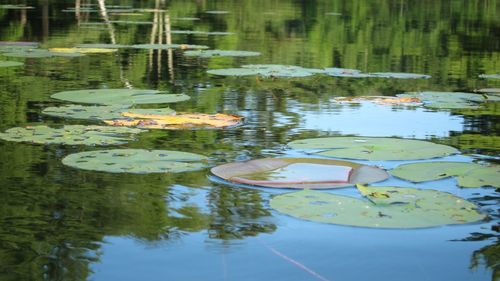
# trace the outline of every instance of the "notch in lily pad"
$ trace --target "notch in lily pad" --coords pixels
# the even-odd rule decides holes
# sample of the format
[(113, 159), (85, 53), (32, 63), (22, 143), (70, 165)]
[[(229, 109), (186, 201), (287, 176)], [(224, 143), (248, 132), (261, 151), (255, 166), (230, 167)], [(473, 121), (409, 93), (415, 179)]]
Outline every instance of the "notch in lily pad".
[(187, 152), (163, 150), (125, 149), (113, 149), (109, 150), (103, 150), (83, 152), (68, 155), (62, 160), (62, 164), (79, 169), (114, 173), (133, 173), (137, 174), (158, 173), (176, 173), (200, 170), (207, 167), (208, 158), (202, 155)]
[(391, 138), (363, 137), (328, 137), (326, 138), (317, 138), (298, 140), (288, 143), (287, 146), (293, 149), (298, 149), (309, 153), (327, 157), (366, 160), (409, 160), (426, 159), (446, 156), (459, 153), (457, 149), (449, 146), (418, 140)]
[(447, 225), (470, 223), (483, 220), (487, 217), (478, 211), (476, 205), (464, 199), (451, 194), (434, 190), (394, 187), (369, 187), (359, 186), (360, 192), (365, 197), (361, 199), (312, 190), (306, 190), (274, 196), (270, 202), (272, 208), (282, 213), (301, 219), (317, 222), (351, 226), (374, 228), (423, 228)]
[(4, 133), (0, 133), (0, 139), (16, 142), (24, 142), (38, 144), (53, 144), (76, 145), (88, 145), (92, 146), (99, 145), (103, 146), (125, 144), (131, 141), (135, 140), (134, 135), (147, 131), (134, 128), (118, 128), (106, 126), (66, 125), (60, 128), (56, 128), (45, 126), (39, 126), (17, 127), (6, 130)]
[(454, 177), (456, 178), (458, 186), (465, 187), (480, 187), (485, 186), (500, 187), (500, 166), (496, 165), (487, 166), (474, 163), (458, 162), (440, 161), (438, 162), (424, 162), (405, 164), (401, 165), (390, 171), (391, 174), (397, 177), (413, 182), (421, 182), (437, 180), (445, 178)]
[(191, 97), (183, 94), (166, 94), (166, 92), (156, 90), (126, 89), (89, 89), (87, 90), (81, 90), (65, 91), (54, 94), (51, 97), (55, 99), (80, 103), (107, 105), (123, 105), (146, 104), (152, 104), (173, 103), (187, 100)]
[(280, 188), (309, 189), (326, 189), (339, 188), (353, 185), (357, 183), (370, 183), (382, 181), (388, 178), (388, 173), (379, 168), (346, 161), (340, 161), (327, 159), (311, 158), (265, 158), (243, 162), (239, 162), (224, 164), (211, 169), (212, 174), (231, 183), (238, 184), (242, 184), (259, 187)]

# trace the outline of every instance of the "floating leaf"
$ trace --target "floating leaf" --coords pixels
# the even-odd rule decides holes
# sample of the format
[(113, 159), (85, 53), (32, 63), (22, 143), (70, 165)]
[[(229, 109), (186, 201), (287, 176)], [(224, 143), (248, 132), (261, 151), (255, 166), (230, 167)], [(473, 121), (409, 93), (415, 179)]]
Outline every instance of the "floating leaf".
[(207, 10), (209, 11), (205, 11), (205, 13), (210, 14), (229, 14), (229, 12), (228, 11), (218, 10)]
[(38, 42), (24, 41), (0, 41), (0, 46), (6, 46), (25, 47), (36, 48), (40, 45), (39, 44)]
[(483, 88), (485, 89), (481, 89), (475, 90), (475, 92), (486, 93), (491, 93), (495, 94), (500, 93), (500, 88)]
[(0, 9), (5, 9), (22, 10), (33, 9), (35, 8), (31, 6), (27, 6), (23, 4), (8, 4), (4, 5), (0, 5)]
[(372, 77), (385, 78), (405, 79), (427, 79), (432, 77), (430, 75), (422, 74), (409, 73), (381, 72), (377, 72), (375, 73), (370, 73), (371, 78)]
[(191, 97), (183, 94), (164, 94), (164, 92), (153, 90), (123, 89), (91, 89), (87, 90), (83, 90), (65, 91), (54, 94), (51, 97), (56, 99), (80, 103), (111, 105), (129, 105), (138, 104), (173, 103), (187, 100)]
[(205, 58), (216, 57), (240, 57), (255, 56), (259, 56), (260, 54), (259, 52), (241, 51), (216, 50), (198, 50), (196, 51), (188, 51), (184, 52), (184, 55), (193, 57), (193, 56)]
[(127, 149), (114, 149), (110, 150), (101, 150), (77, 153), (66, 156), (61, 162), (65, 165), (80, 169), (116, 173), (137, 173), (141, 174), (148, 173), (175, 173), (199, 170), (206, 167), (207, 158), (202, 155), (191, 153), (177, 151), (161, 150)]
[(480, 78), (491, 79), (500, 79), (500, 73), (496, 73), (498, 74), (483, 74), (479, 75)]
[(381, 181), (387, 179), (388, 175), (385, 171), (379, 168), (346, 161), (339, 161), (327, 159), (311, 158), (265, 158), (243, 162), (238, 162), (221, 165), (211, 169), (212, 173), (221, 178), (234, 183), (241, 183), (261, 187), (311, 189), (327, 189), (351, 186), (357, 183), (368, 183)]
[(422, 103), (419, 99), (415, 98), (405, 97), (380, 96), (358, 96), (356, 97), (336, 97), (332, 100), (339, 103), (354, 103), (371, 102), (382, 105), (394, 105), (415, 106), (422, 105)]
[(391, 171), (390, 173), (395, 176), (413, 182), (420, 182), (436, 180), (451, 177), (457, 177), (457, 185), (464, 187), (476, 187), (487, 186), (500, 187), (500, 166), (485, 166), (473, 163), (457, 162), (420, 162), (401, 165)]
[(359, 70), (355, 69), (337, 68), (325, 68), (323, 72), (325, 74), (336, 77), (360, 78), (367, 78), (372, 76), (369, 74), (364, 73)]
[(49, 48), (50, 53), (51, 52), (58, 53), (80, 53), (84, 54), (91, 53), (112, 53), (118, 51), (117, 49), (103, 48)]
[(121, 119), (126, 118), (121, 114), (124, 112), (132, 112), (138, 114), (175, 114), (175, 111), (169, 108), (151, 109), (134, 109), (128, 108), (121, 106), (93, 106), (71, 105), (65, 105), (67, 106), (55, 107), (49, 107), (44, 109), (42, 113), (47, 115), (66, 118), (85, 119), (95, 119), (99, 120), (110, 119)]
[(138, 114), (131, 112), (123, 112), (122, 116), (134, 119), (130, 120), (106, 120), (103, 122), (113, 126), (123, 126), (144, 128), (151, 129), (175, 129), (198, 128), (222, 128), (231, 127), (240, 124), (243, 118), (240, 116), (225, 114), (219, 114), (185, 113), (164, 115), (146, 114)]
[(13, 67), (20, 66), (24, 65), (24, 63), (15, 61), (0, 61), (0, 68), (5, 67)]
[(323, 156), (341, 158), (367, 160), (409, 160), (424, 159), (447, 156), (453, 154), (459, 153), (458, 150), (452, 147), (433, 143), (425, 141), (405, 139), (389, 138), (363, 137), (331, 137), (327, 138), (316, 138), (293, 141), (288, 144), (289, 148), (312, 150), (311, 153)]
[(171, 18), (171, 20), (187, 21), (196, 21), (200, 20), (200, 18), (194, 17), (174, 17), (176, 18)]
[(210, 35), (232, 35), (235, 33), (229, 32), (214, 32), (202, 31), (184, 30), (172, 30), (167, 33), (176, 34), (185, 34)]
[(305, 77), (310, 76), (317, 73), (322, 73), (322, 70), (316, 69), (303, 68), (298, 66), (283, 65), (267, 64), (257, 64), (253, 65), (243, 65), (242, 68), (216, 69), (218, 70), (208, 70), (207, 73), (216, 75), (229, 76), (239, 76), (258, 75), (266, 77)]
[(213, 75), (228, 76), (250, 76), (262, 74), (260, 73), (262, 72), (256, 69), (235, 68), (228, 68), (226, 69), (219, 69), (209, 70), (206, 72)]
[(493, 95), (486, 95), (469, 93), (457, 92), (416, 92), (412, 93), (407, 93), (396, 95), (399, 97), (404, 97), (417, 98), (423, 101), (425, 107), (441, 109), (457, 109), (470, 108), (472, 109), (480, 107), (480, 103), (490, 101), (500, 101), (500, 97), (497, 97)]
[(11, 57), (33, 58), (44, 58), (57, 56), (60, 57), (80, 57), (84, 55), (81, 53), (60, 53), (52, 52), (48, 50), (44, 49), (40, 49), (20, 48), (16, 48), (16, 50), (11, 50), (5, 53), (3, 53), (4, 56)]
[(138, 44), (130, 46), (133, 48), (140, 49), (206, 49), (210, 48), (208, 46), (200, 45), (179, 44)]
[[(444, 225), (468, 223), (483, 220), (486, 216), (477, 211), (477, 206), (470, 202), (454, 195), (434, 190), (424, 190), (409, 188), (387, 187), (369, 188), (368, 200), (375, 200), (377, 204), (365, 199), (360, 199), (311, 190), (306, 190), (275, 196), (270, 202), (271, 207), (282, 213), (298, 218), (316, 222), (362, 227), (379, 228), (423, 228)], [(386, 198), (383, 194), (390, 196)]]
[(145, 131), (145, 130), (130, 128), (120, 128), (104, 126), (67, 125), (60, 128), (52, 128), (47, 126), (17, 127), (9, 129), (3, 133), (0, 133), (0, 139), (17, 142), (26, 142), (40, 144), (56, 144), (79, 145), (113, 145), (124, 144), (135, 139), (131, 136)]
[(99, 43), (95, 43), (91, 44), (78, 44), (74, 47), (77, 48), (87, 48), (108, 49), (112, 49), (127, 48), (131, 46), (127, 45), (115, 44)]
[(117, 24), (125, 24), (142, 25), (152, 25), (153, 23), (154, 22), (146, 21), (135, 21), (119, 20), (115, 20), (113, 21), (109, 21), (110, 23)]

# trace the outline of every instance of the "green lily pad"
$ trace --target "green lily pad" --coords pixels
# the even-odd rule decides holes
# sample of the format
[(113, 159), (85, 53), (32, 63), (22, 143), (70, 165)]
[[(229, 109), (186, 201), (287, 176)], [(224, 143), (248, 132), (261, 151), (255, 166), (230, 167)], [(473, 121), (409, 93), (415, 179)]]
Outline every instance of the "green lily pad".
[(453, 154), (459, 153), (458, 150), (452, 147), (433, 143), (425, 141), (405, 139), (389, 138), (363, 137), (330, 137), (328, 138), (318, 138), (299, 140), (291, 142), (287, 145), (293, 149), (311, 150), (311, 153), (323, 156), (339, 158), (367, 160), (409, 160), (424, 159), (447, 156)]
[(462, 187), (476, 187), (487, 186), (500, 187), (500, 166), (485, 166), (473, 163), (457, 162), (420, 162), (401, 165), (390, 171), (391, 174), (397, 177), (414, 182), (420, 182), (436, 180), (451, 177), (457, 177), (457, 184)]
[(415, 92), (411, 93), (407, 93), (396, 95), (399, 97), (405, 97), (418, 98), (423, 102), (425, 107), (440, 109), (472, 109), (481, 107), (480, 103), (490, 101), (500, 101), (500, 97), (493, 95), (488, 95), (478, 94), (459, 92)]
[(115, 44), (99, 43), (96, 43), (92, 44), (78, 44), (74, 47), (79, 48), (91, 48), (108, 49), (112, 49), (127, 48), (131, 46), (127, 45)]
[(204, 45), (200, 45), (180, 44), (138, 44), (130, 46), (133, 48), (140, 49), (208, 49), (209, 47)]
[(474, 91), (476, 92), (485, 93), (489, 93), (496, 94), (500, 93), (500, 88), (483, 88), (485, 89), (479, 89)]
[(371, 73), (369, 74), (373, 77), (386, 78), (406, 79), (427, 79), (432, 77), (429, 75), (424, 74), (406, 73), (383, 72), (377, 72), (375, 73)]
[(77, 153), (66, 156), (61, 162), (65, 165), (80, 169), (116, 173), (137, 173), (141, 174), (148, 173), (175, 173), (199, 170), (207, 167), (206, 163), (207, 157), (197, 154), (177, 151), (161, 150), (127, 149), (114, 149), (110, 150), (101, 150)]
[(500, 79), (500, 73), (496, 73), (498, 74), (483, 74), (479, 75), (480, 78), (491, 79)]
[(364, 73), (359, 70), (355, 69), (337, 68), (325, 68), (324, 70), (324, 74), (335, 77), (359, 78), (365, 78), (372, 77), (370, 74)]
[(176, 18), (171, 18), (171, 20), (187, 21), (196, 21), (200, 20), (200, 18), (194, 17), (174, 17)]
[(96, 104), (109, 105), (129, 105), (138, 104), (173, 103), (187, 100), (191, 97), (183, 94), (164, 94), (164, 92), (153, 90), (123, 89), (91, 89), (87, 90), (83, 90), (65, 91), (54, 94), (51, 96), (52, 98), (62, 100), (80, 103)]
[(262, 74), (260, 73), (262, 72), (256, 69), (235, 68), (227, 68), (225, 69), (219, 69), (207, 70), (207, 73), (214, 75), (225, 76), (250, 76)]
[(109, 21), (110, 23), (117, 24), (124, 24), (141, 25), (153, 25), (153, 22), (147, 21), (136, 21), (118, 20), (112, 20), (114, 21)]
[(351, 186), (357, 183), (369, 183), (381, 181), (387, 179), (388, 175), (385, 171), (379, 168), (346, 161), (339, 161), (327, 159), (311, 158), (265, 158), (243, 162), (239, 162), (224, 164), (211, 169), (212, 174), (230, 182), (238, 184), (245, 184), (259, 187), (309, 189), (327, 189)]
[(260, 54), (259, 52), (243, 51), (239, 51), (217, 50), (197, 50), (195, 51), (188, 51), (184, 52), (184, 56), (195, 57), (209, 58), (212, 57), (240, 57), (255, 56), (259, 56)]
[(10, 57), (31, 58), (38, 58), (59, 57), (80, 57), (85, 55), (81, 53), (62, 53), (52, 52), (48, 50), (44, 49), (36, 49), (20, 48), (16, 50), (12, 50), (9, 52), (3, 53), (4, 56)]
[(138, 133), (145, 132), (145, 130), (123, 127), (94, 126), (72, 125), (67, 125), (60, 128), (53, 128), (46, 126), (17, 127), (6, 130), (4, 133), (0, 133), (0, 139), (17, 142), (26, 142), (40, 144), (55, 144), (78, 145), (113, 145), (124, 144), (134, 140), (133, 135)]
[(203, 31), (185, 30), (172, 30), (168, 33), (175, 34), (182, 34), (201, 35), (232, 35), (235, 33), (229, 32), (213, 32)]
[(151, 109), (133, 109), (121, 106), (93, 106), (71, 105), (65, 105), (67, 106), (55, 107), (49, 107), (44, 109), (42, 113), (47, 115), (65, 118), (84, 119), (95, 119), (99, 120), (120, 119), (125, 119), (122, 115), (123, 112), (131, 112), (137, 114), (159, 114), (166, 115), (175, 113), (175, 111), (169, 108)]
[(35, 8), (31, 6), (27, 6), (23, 4), (8, 4), (4, 5), (0, 5), (0, 9), (5, 9), (22, 10), (33, 9)]
[(209, 11), (205, 11), (205, 13), (210, 14), (229, 14), (229, 11), (219, 10), (207, 10)]
[[(301, 219), (318, 222), (351, 226), (378, 228), (424, 228), (445, 225), (470, 223), (482, 220), (487, 217), (477, 211), (477, 206), (470, 202), (454, 195), (434, 190), (424, 190), (409, 188), (387, 187), (372, 187), (368, 199), (361, 199), (311, 190), (306, 190), (275, 196), (270, 202), (271, 207), (282, 213)], [(373, 198), (377, 198), (376, 203), (372, 202)], [(384, 200), (384, 195), (389, 196)]]
[(37, 42), (25, 41), (0, 41), (0, 47), (6, 46), (21, 47), (37, 48), (39, 45), (39, 43)]
[(3, 67), (13, 67), (20, 66), (24, 65), (24, 63), (15, 61), (0, 61), (0, 68)]
[(314, 69), (304, 68), (297, 66), (286, 65), (266, 64), (253, 64), (251, 65), (244, 65), (240, 68), (233, 68), (212, 70), (208, 70), (207, 73), (216, 75), (229, 76), (241, 76), (258, 75), (266, 77), (286, 77), (290, 78), (297, 77), (305, 77), (313, 75), (317, 73), (322, 73), (322, 70)]

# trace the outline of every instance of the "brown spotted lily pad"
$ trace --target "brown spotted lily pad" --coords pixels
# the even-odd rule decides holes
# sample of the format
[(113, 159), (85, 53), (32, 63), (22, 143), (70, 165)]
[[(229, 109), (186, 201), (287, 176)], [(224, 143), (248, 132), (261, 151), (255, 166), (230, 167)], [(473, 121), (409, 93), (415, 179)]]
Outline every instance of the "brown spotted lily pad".
[(235, 126), (242, 122), (243, 117), (234, 115), (217, 113), (218, 114), (187, 113), (172, 114), (168, 115), (160, 114), (138, 114), (130, 112), (123, 112), (122, 116), (129, 118), (129, 120), (105, 120), (104, 122), (109, 125), (116, 126), (122, 126), (143, 128), (152, 129), (166, 129), (207, 128), (225, 128)]
[(381, 181), (388, 178), (388, 174), (383, 170), (379, 168), (346, 161), (339, 161), (327, 159), (311, 158), (265, 158), (243, 162), (238, 162), (225, 164), (212, 168), (211, 172), (216, 176), (233, 183), (238, 183), (261, 187), (306, 189), (327, 189), (351, 186), (357, 183), (368, 183)]

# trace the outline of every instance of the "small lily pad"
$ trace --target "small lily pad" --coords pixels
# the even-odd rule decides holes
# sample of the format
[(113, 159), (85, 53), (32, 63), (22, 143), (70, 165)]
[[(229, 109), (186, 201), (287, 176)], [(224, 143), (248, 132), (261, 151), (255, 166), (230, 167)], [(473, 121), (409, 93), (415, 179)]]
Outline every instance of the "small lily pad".
[(234, 115), (220, 113), (216, 114), (188, 113), (170, 114), (166, 115), (162, 114), (143, 114), (131, 112), (122, 112), (121, 116), (128, 118), (127, 120), (103, 120), (106, 124), (114, 126), (122, 126), (143, 128), (150, 129), (201, 129), (224, 128), (232, 127), (238, 125), (242, 122), (243, 117)]
[(20, 10), (24, 10), (33, 9), (35, 8), (31, 6), (27, 6), (23, 4), (7, 4), (5, 5), (0, 5), (0, 9), (5, 9)]
[(194, 17), (174, 17), (176, 18), (171, 18), (171, 20), (187, 21), (196, 21), (200, 20), (200, 18)]
[(20, 66), (24, 65), (24, 63), (15, 61), (0, 61), (0, 68), (5, 67), (13, 67)]
[(22, 142), (41, 144), (55, 144), (78, 145), (113, 145), (124, 144), (135, 139), (131, 136), (146, 131), (141, 129), (129, 128), (120, 128), (105, 126), (66, 125), (60, 128), (54, 128), (46, 126), (17, 127), (6, 130), (4, 133), (0, 133), (0, 138), (7, 141)]
[(80, 103), (108, 105), (123, 105), (165, 103), (173, 103), (187, 100), (191, 97), (183, 94), (166, 94), (163, 92), (155, 90), (122, 89), (91, 89), (87, 90), (83, 90), (65, 91), (54, 94), (50, 97), (56, 99)]
[(423, 74), (407, 73), (387, 72), (377, 72), (375, 73), (371, 73), (369, 74), (373, 77), (384, 78), (406, 79), (428, 79), (432, 77), (429, 75)]
[(476, 187), (487, 186), (500, 187), (500, 166), (485, 166), (473, 163), (457, 162), (420, 162), (401, 165), (390, 171), (391, 174), (397, 177), (414, 182), (420, 182), (436, 180), (451, 177), (457, 177), (457, 184), (462, 187)]
[(127, 45), (115, 44), (99, 43), (95, 43), (91, 44), (78, 44), (74, 47), (77, 48), (88, 48), (95, 49), (93, 48), (102, 49), (114, 49), (127, 48), (131, 46)]
[(480, 78), (491, 79), (500, 79), (500, 73), (496, 73), (498, 74), (483, 74), (479, 75)]
[[(306, 190), (279, 195), (274, 197), (270, 202), (271, 207), (280, 212), (301, 219), (317, 222), (353, 226), (375, 228), (423, 228), (455, 224), (463, 224), (482, 220), (487, 217), (477, 211), (477, 206), (470, 202), (454, 195), (434, 190), (425, 190), (409, 188), (389, 187), (370, 187), (365, 199), (361, 199), (312, 190)], [(377, 199), (374, 204), (373, 198)]]
[(361, 137), (329, 137), (327, 138), (316, 138), (293, 141), (288, 144), (289, 148), (306, 150), (311, 153), (323, 156), (339, 158), (367, 160), (409, 160), (424, 159), (447, 156), (453, 154), (459, 153), (458, 150), (452, 147), (425, 141), (405, 139), (391, 138)]
[(385, 171), (379, 168), (346, 161), (339, 161), (327, 159), (309, 158), (265, 158), (243, 162), (238, 162), (220, 165), (211, 169), (213, 174), (223, 179), (233, 183), (244, 184), (261, 187), (308, 189), (327, 189), (351, 186), (357, 183), (369, 183), (381, 181), (387, 179), (388, 175)]
[(195, 51), (188, 51), (184, 52), (184, 56), (197, 57), (207, 58), (214, 57), (243, 57), (254, 56), (258, 56), (261, 54), (258, 52), (244, 51), (240, 51), (218, 50), (197, 50)]
[(418, 98), (423, 102), (425, 107), (440, 109), (470, 109), (479, 108), (483, 102), (492, 101), (500, 101), (500, 97), (497, 97), (493, 95), (486, 95), (470, 93), (458, 92), (415, 92), (411, 93), (407, 93), (396, 95), (399, 97), (403, 97)]
[(324, 70), (324, 74), (335, 77), (359, 78), (365, 78), (372, 77), (370, 74), (364, 73), (361, 71), (356, 69), (338, 68), (325, 68)]
[(235, 33), (229, 32), (215, 32), (203, 31), (185, 30), (172, 30), (168, 32), (172, 34), (181, 34), (200, 35), (232, 35)]
[(166, 115), (171, 114), (175, 114), (175, 111), (169, 108), (151, 109), (134, 109), (128, 108), (121, 106), (93, 106), (71, 105), (65, 105), (67, 106), (55, 107), (49, 107), (44, 109), (42, 113), (47, 115), (65, 118), (84, 119), (94, 119), (98, 120), (113, 119), (122, 119), (127, 117), (122, 116), (122, 112), (130, 112), (138, 114), (162, 114)]
[(250, 76), (262, 74), (260, 73), (262, 72), (256, 69), (235, 68), (227, 68), (225, 69), (217, 69), (209, 70), (206, 72), (213, 75), (226, 76)]
[(197, 154), (178, 151), (160, 150), (128, 149), (112, 149), (110, 150), (101, 150), (77, 153), (66, 156), (62, 161), (63, 164), (69, 166), (80, 169), (106, 172), (117, 173), (135, 173), (139, 174), (152, 173), (175, 173), (199, 170), (207, 167), (207, 157)]
[(205, 11), (205, 13), (210, 14), (216, 14), (220, 15), (225, 14), (229, 14), (229, 11), (219, 10), (209, 10)]
[(20, 48), (16, 50), (12, 50), (2, 54), (5, 56), (10, 57), (31, 58), (38, 58), (59, 57), (80, 57), (84, 55), (85, 54), (79, 53), (62, 53), (52, 52), (48, 50), (44, 49), (36, 49)]
[(180, 44), (138, 44), (130, 46), (133, 48), (140, 49), (208, 49), (209, 47), (204, 45), (200, 45)]
[(423, 104), (419, 99), (415, 98), (403, 97), (381, 96), (356, 96), (354, 97), (337, 97), (333, 98), (334, 101), (340, 103), (356, 103), (371, 102), (376, 104), (385, 105), (395, 105), (414, 106), (418, 106)]
[(86, 47), (88, 48), (49, 48), (50, 53), (51, 52), (58, 53), (80, 53), (84, 54), (91, 53), (95, 54), (98, 53), (112, 53), (118, 51), (117, 49), (103, 48), (90, 48)]
[(0, 41), (0, 46), (8, 46), (21, 47), (19, 46), (25, 47), (36, 48), (40, 45), (39, 44), (38, 42), (24, 41)]
[(216, 75), (229, 76), (241, 76), (258, 75), (266, 77), (286, 77), (290, 78), (297, 77), (305, 77), (313, 75), (317, 73), (321, 73), (323, 70), (304, 68), (297, 66), (287, 65), (265, 64), (255, 64), (253, 65), (244, 65), (240, 68), (233, 68), (212, 70), (208, 70), (207, 73)]

